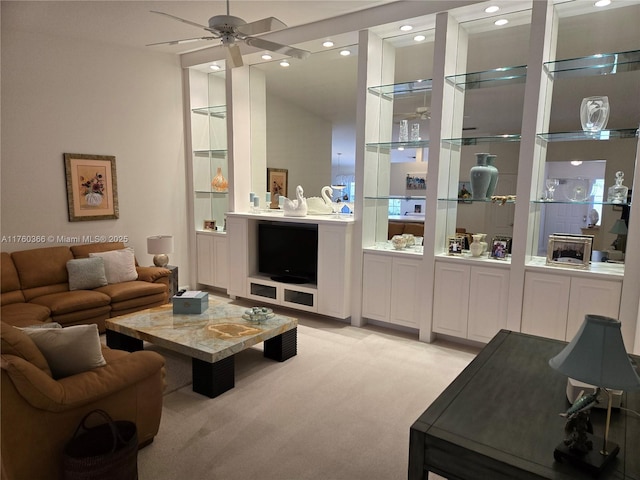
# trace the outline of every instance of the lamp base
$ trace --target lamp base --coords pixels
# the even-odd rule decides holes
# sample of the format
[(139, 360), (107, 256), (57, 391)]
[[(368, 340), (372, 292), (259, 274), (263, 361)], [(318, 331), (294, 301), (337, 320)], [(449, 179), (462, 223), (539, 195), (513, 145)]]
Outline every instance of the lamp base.
[(153, 259), (154, 265), (160, 267), (166, 267), (169, 261), (169, 259), (168, 255), (164, 254), (158, 254), (153, 257)]
[(604, 439), (587, 433), (589, 439), (593, 444), (593, 449), (585, 454), (573, 453), (564, 443), (560, 443), (554, 450), (554, 457), (556, 461), (561, 462), (566, 461), (579, 468), (586, 470), (594, 476), (598, 475), (616, 456), (619, 451), (619, 445), (609, 441), (607, 443), (607, 455), (600, 453), (601, 448), (604, 444)]

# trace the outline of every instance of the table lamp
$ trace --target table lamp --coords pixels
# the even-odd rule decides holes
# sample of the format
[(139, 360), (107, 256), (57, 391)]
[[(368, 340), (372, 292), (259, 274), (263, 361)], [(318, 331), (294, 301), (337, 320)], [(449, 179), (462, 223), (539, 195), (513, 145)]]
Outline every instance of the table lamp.
[(173, 253), (173, 237), (170, 235), (160, 235), (156, 236), (147, 237), (147, 250), (149, 254), (154, 254), (153, 263), (159, 267), (166, 267), (169, 260), (168, 253)]
[(588, 314), (576, 336), (558, 355), (549, 360), (549, 365), (570, 378), (599, 387), (607, 394), (608, 401), (604, 439), (593, 437), (595, 446), (597, 441), (602, 440), (602, 448), (598, 455), (580, 454), (568, 450), (563, 444), (557, 447), (554, 455), (556, 459), (566, 458), (570, 461), (584, 467), (594, 473), (599, 473), (605, 465), (615, 458), (620, 446), (608, 440), (611, 412), (611, 393), (606, 389), (628, 390), (640, 390), (640, 378), (635, 370), (625, 349), (621, 333), (621, 323), (617, 320), (603, 316)]
[(618, 218), (609, 232), (617, 235), (616, 239), (612, 245), (618, 250), (624, 253), (626, 250), (626, 237), (628, 233), (628, 229), (626, 224), (624, 220)]

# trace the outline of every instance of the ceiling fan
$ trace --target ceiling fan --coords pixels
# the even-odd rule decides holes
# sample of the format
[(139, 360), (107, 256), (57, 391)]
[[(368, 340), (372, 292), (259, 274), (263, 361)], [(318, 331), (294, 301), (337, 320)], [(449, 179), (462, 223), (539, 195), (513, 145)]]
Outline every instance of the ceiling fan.
[(269, 17), (249, 23), (240, 18), (229, 15), (229, 0), (227, 0), (227, 14), (213, 16), (208, 21), (208, 26), (203, 25), (166, 13), (158, 11), (150, 11), (205, 30), (212, 35), (150, 44), (146, 46), (163, 45), (174, 45), (202, 40), (220, 40), (222, 44), (227, 50), (227, 63), (232, 67), (238, 67), (243, 65), (242, 56), (237, 42), (241, 41), (250, 46), (274, 52), (301, 59), (305, 59), (310, 55), (308, 51), (251, 36), (268, 32), (277, 29), (286, 28), (286, 24), (274, 17)]

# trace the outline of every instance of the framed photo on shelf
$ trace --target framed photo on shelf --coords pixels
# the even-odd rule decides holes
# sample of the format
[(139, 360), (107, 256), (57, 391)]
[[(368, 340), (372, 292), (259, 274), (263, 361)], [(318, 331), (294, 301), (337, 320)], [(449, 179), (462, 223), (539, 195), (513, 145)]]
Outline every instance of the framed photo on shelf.
[(113, 219), (119, 219), (115, 156), (64, 153), (69, 222)]
[(591, 239), (591, 251), (589, 259), (590, 260), (593, 253), (593, 246), (595, 239), (595, 235), (587, 234), (577, 234), (557, 233), (553, 233), (554, 236), (575, 237), (582, 239), (586, 238)]
[(287, 197), (288, 185), (288, 169), (267, 168), (267, 184), (269, 191), (271, 194), (271, 202), (268, 207), (276, 210), (279, 206), (279, 196)]
[(503, 236), (495, 236), (492, 240), (490, 253), (490, 257), (499, 260), (505, 260), (511, 252), (511, 237)]
[(469, 189), (470, 181), (461, 181), (458, 185), (458, 190), (457, 197), (459, 203), (472, 203), (471, 201), (472, 195)]
[(590, 236), (570, 235), (554, 235), (549, 236), (547, 251), (546, 265), (586, 269), (589, 268), (592, 245), (592, 239)]
[(215, 231), (216, 229), (216, 221), (214, 220), (204, 220), (203, 225), (203, 229), (206, 231)]
[(462, 253), (465, 243), (464, 237), (460, 236), (449, 236), (447, 240), (447, 249), (448, 255), (462, 255)]

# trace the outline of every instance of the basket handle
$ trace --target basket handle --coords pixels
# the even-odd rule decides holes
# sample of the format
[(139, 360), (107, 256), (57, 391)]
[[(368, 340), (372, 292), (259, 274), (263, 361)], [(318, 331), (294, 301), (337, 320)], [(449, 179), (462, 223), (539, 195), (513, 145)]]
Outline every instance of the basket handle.
[(89, 428), (85, 425), (86, 421), (91, 415), (95, 414), (99, 414), (106, 420), (106, 424), (108, 424), (112, 434), (113, 442), (112, 448), (110, 454), (114, 453), (116, 449), (118, 444), (118, 440), (124, 443), (124, 439), (120, 435), (118, 431), (114, 422), (110, 416), (106, 411), (99, 409), (95, 409), (86, 414), (81, 421), (75, 431), (73, 438), (76, 438), (81, 428), (88, 432), (92, 428)]

